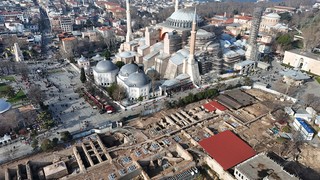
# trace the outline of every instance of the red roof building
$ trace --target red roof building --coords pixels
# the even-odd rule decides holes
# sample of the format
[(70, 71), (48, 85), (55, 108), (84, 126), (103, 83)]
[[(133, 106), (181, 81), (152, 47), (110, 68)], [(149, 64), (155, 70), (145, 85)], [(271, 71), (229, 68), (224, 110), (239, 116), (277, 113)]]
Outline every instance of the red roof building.
[(219, 163), (224, 170), (227, 170), (248, 159), (256, 155), (256, 153), (251, 147), (229, 130), (227, 130), (216, 135), (202, 140), (199, 143), (202, 147), (215, 161)]
[(217, 109), (215, 107), (210, 104), (210, 101), (209, 103), (203, 104), (203, 108), (204, 107), (206, 111), (211, 112), (213, 112)]
[(216, 101), (212, 101), (211, 100), (210, 105), (221, 111), (223, 111), (227, 110), (227, 108), (218, 102)]

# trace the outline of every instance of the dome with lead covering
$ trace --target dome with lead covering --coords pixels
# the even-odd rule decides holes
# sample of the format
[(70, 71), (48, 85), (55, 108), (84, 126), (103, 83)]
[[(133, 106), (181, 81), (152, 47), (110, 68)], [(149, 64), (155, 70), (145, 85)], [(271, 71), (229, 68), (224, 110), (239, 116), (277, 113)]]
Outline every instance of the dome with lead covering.
[(129, 51), (125, 51), (123, 52), (122, 52), (119, 54), (121, 58), (128, 58), (136, 56), (135, 55), (135, 53)]
[(99, 73), (105, 73), (110, 72), (119, 68), (111, 61), (107, 60), (103, 60), (103, 61), (98, 62), (95, 68), (95, 71)]
[(145, 73), (141, 72), (138, 72), (130, 74), (127, 80), (127, 84), (130, 86), (132, 86), (141, 87), (146, 85), (150, 83), (150, 79)]
[(11, 104), (7, 102), (3, 99), (0, 99), (0, 114), (1, 114), (7, 111), (11, 108)]
[(138, 65), (137, 65), (133, 63), (129, 63), (131, 64), (127, 64), (123, 66), (120, 70), (119, 74), (124, 77), (127, 77), (131, 74), (135, 72), (139, 71), (139, 69)]
[[(184, 28), (190, 28), (192, 27), (192, 23), (194, 18), (195, 9), (191, 8), (183, 8), (185, 9), (180, 9), (172, 14), (171, 15), (166, 21), (169, 25), (173, 27)], [(202, 22), (203, 21), (201, 17), (197, 15), (196, 16), (197, 22), (198, 24)]]

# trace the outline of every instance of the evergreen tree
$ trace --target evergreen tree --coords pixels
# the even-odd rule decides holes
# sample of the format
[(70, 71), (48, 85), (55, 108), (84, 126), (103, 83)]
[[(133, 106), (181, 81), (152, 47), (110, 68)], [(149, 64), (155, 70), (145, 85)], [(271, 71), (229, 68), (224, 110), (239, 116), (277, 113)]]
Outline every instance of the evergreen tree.
[(80, 79), (82, 83), (85, 83), (87, 79), (86, 78), (84, 68), (81, 68), (81, 70)]

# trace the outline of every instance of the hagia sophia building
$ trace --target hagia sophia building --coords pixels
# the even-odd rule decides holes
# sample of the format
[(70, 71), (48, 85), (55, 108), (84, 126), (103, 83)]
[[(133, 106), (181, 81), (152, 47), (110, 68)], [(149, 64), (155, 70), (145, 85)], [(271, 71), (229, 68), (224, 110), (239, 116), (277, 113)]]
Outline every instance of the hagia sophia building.
[[(115, 82), (125, 88), (130, 100), (135, 100), (140, 97), (144, 99), (149, 99), (152, 90), (152, 96), (160, 95), (169, 90), (191, 86), (198, 86), (201, 82), (201, 75), (213, 70), (220, 72), (222, 64), (221, 59), (218, 55), (220, 48), (220, 43), (216, 41), (216, 35), (201, 28), (204, 24), (203, 20), (196, 12), (196, 8), (188, 8), (178, 9), (179, 5), (177, 0), (175, 6), (175, 12), (168, 18), (164, 22), (151, 26), (145, 28), (145, 33), (144, 37), (137, 38), (133, 38), (131, 26), (130, 5), (128, 0), (126, 0), (127, 28), (126, 41), (120, 45), (119, 51), (115, 56), (116, 61), (121, 61), (126, 64), (120, 70), (111, 62), (100, 61), (93, 69), (93, 73), (96, 85), (108, 86)], [(156, 88), (156, 92), (151, 86), (151, 79), (147, 74), (151, 72), (158, 73), (162, 80), (160, 85)]]

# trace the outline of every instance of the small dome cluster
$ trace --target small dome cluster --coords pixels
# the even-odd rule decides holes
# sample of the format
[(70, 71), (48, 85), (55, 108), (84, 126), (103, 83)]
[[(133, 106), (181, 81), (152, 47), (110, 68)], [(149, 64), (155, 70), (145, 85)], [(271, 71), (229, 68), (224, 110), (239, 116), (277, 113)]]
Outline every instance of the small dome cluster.
[(135, 72), (139, 71), (139, 67), (135, 64), (131, 63), (129, 64), (127, 64), (122, 67), (121, 68), (119, 72), (120, 75), (124, 77), (129, 77), (129, 75)]

